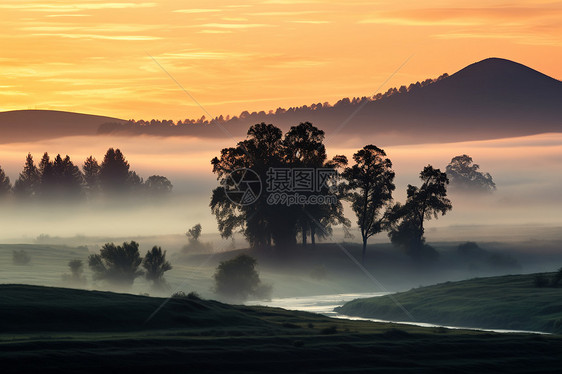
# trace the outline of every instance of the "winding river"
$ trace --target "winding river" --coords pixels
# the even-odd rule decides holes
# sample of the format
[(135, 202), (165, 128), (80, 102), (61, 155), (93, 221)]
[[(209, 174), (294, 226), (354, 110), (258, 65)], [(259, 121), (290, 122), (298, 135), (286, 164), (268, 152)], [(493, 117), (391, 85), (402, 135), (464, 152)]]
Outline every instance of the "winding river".
[(334, 312), (334, 308), (340, 306), (349, 301), (359, 298), (366, 298), (382, 296), (389, 294), (384, 292), (378, 292), (376, 293), (358, 293), (336, 294), (321, 295), (301, 297), (275, 298), (269, 301), (256, 301), (246, 303), (249, 305), (260, 305), (272, 307), (277, 307), (289, 310), (303, 311), (325, 315), (333, 318), (337, 318), (353, 320), (363, 320), (367, 321), (391, 323), (420, 326), (423, 327), (440, 327), (450, 329), (458, 329), (482, 331), (501, 333), (520, 333), (549, 334), (543, 332), (519, 330), (495, 329), (490, 329), (456, 326), (451, 326), (427, 323), (411, 321), (391, 321), (378, 319), (347, 316)]

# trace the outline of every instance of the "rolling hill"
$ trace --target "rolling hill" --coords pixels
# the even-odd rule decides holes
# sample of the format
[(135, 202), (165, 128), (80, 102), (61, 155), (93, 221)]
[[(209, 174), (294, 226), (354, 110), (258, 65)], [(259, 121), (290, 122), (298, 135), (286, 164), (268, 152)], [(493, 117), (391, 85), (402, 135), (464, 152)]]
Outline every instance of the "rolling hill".
[[(498, 329), (532, 330), (560, 334), (562, 330), (562, 287), (536, 287), (534, 283), (537, 274), (524, 274), (479, 278), (455, 282), (449, 282), (418, 288), (388, 296), (353, 300), (336, 309), (337, 312), (346, 315), (395, 321), (408, 321), (409, 317), (405, 315), (402, 307), (409, 311), (416, 321), (420, 322), (467, 327), (478, 327)], [(550, 279), (554, 278), (555, 273), (547, 274)]]
[[(537, 372), (554, 372), (562, 363), (562, 347), (559, 336), (539, 336), (531, 334), (499, 334), (475, 331), (442, 329), (334, 319), (315, 314), (264, 307), (235, 306), (191, 297), (175, 298), (166, 303), (164, 299), (126, 294), (19, 285), (0, 285), (0, 360), (3, 373), (93, 373), (126, 371), (136, 373), (175, 372), (220, 373), (344, 373), (373, 372), (430, 373), (441, 371), (458, 373)], [(152, 319), (147, 318), (162, 305)]]
[(46, 110), (15, 110), (17, 111), (0, 112), (0, 144), (4, 143), (33, 141), (71, 136), (84, 135), (95, 135), (100, 125), (109, 122), (120, 123), (125, 121), (116, 118), (70, 112)]

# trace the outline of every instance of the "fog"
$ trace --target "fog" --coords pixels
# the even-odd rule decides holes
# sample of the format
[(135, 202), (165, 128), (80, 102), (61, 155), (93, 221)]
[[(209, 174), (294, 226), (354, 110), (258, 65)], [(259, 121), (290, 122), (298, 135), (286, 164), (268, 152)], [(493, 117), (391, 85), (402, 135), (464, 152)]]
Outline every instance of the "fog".
[[(221, 239), (209, 207), (210, 193), (217, 183), (209, 161), (220, 153), (221, 148), (235, 145), (233, 139), (212, 139), (96, 136), (92, 137), (73, 137), (28, 144), (18, 143), (0, 145), (0, 164), (14, 183), (22, 168), (26, 154), (30, 151), (37, 163), (43, 153), (69, 155), (75, 164), (81, 165), (88, 155), (93, 155), (101, 162), (108, 147), (120, 148), (134, 170), (145, 179), (151, 175), (164, 175), (172, 181), (175, 190), (169, 199), (153, 200), (134, 199), (118, 203), (25, 205), (14, 202), (2, 202), (0, 221), (0, 244), (27, 244), (85, 246), (80, 258), (86, 259), (89, 253), (95, 253), (106, 242), (140, 241), (142, 255), (155, 244), (165, 248), (175, 268), (166, 275), (170, 285), (170, 292), (175, 289), (196, 290), (204, 295), (212, 295), (212, 273), (219, 260), (229, 258), (220, 252), (248, 246), (239, 234), (234, 241)], [(396, 174), (395, 200), (404, 202), (407, 183), (419, 185), (418, 173), (428, 164), (444, 169), (453, 156), (469, 154), (482, 170), (491, 174), (498, 190), (486, 195), (450, 193), (454, 209), (445, 216), (426, 224), (426, 240), (440, 250), (453, 250), (459, 242), (476, 241), (488, 250), (511, 253), (520, 261), (523, 272), (551, 270), (562, 265), (557, 251), (562, 240), (562, 167), (562, 134), (546, 134), (529, 137), (444, 144), (431, 144), (383, 147), (392, 161)], [(379, 291), (339, 249), (334, 249), (341, 261), (348, 262), (341, 271), (332, 269), (328, 259), (325, 264), (311, 258), (300, 267), (293, 265), (278, 269), (277, 265), (258, 258), (264, 280), (274, 285), (275, 297), (351, 291)], [(48, 284), (59, 285), (61, 274), (67, 271), (65, 254), (55, 265), (33, 261), (33, 274), (11, 265), (11, 247), (4, 246), (0, 250), (8, 270), (3, 272), (1, 282), (22, 282), (44, 284), (38, 274), (44, 272)], [(470, 276), (515, 271), (517, 269), (489, 270), (473, 273), (462, 271), (460, 267), (435, 277), (417, 275), (405, 281), (381, 269), (377, 270), (388, 289), (401, 289), (442, 280), (462, 279)], [(182, 248), (188, 243), (184, 233), (197, 222), (203, 226), (202, 240), (208, 244), (208, 252), (200, 255), (183, 253)], [(355, 151), (368, 143), (376, 143), (376, 139), (365, 140), (365, 144), (342, 144), (327, 137), (326, 144), (329, 156), (344, 154), (350, 159)], [(370, 243), (382, 245), (372, 257), (385, 256), (386, 250), (393, 253), (388, 261), (406, 261), (398, 251), (391, 248), (386, 233), (371, 238)], [(346, 206), (346, 215), (353, 223), (353, 239), (345, 238), (348, 246), (360, 241), (353, 212)], [(324, 265), (333, 277), (330, 281), (315, 279), (309, 274)], [(148, 284), (136, 280), (133, 292), (149, 292)], [(335, 228), (334, 237), (324, 242), (344, 241), (342, 230)], [(301, 278), (292, 276), (298, 267), (303, 274)], [(401, 270), (411, 271), (408, 265)]]

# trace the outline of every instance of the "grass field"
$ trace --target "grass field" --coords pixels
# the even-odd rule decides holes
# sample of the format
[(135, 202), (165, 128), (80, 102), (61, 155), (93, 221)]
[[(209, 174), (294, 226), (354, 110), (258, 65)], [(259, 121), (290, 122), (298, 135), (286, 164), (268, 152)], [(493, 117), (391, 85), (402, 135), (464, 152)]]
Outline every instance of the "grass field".
[[(562, 334), (562, 288), (538, 288), (534, 286), (534, 274), (525, 274), (471, 279), (464, 281), (443, 283), (432, 286), (418, 288), (388, 296), (353, 300), (335, 310), (339, 313), (347, 315), (396, 321), (410, 321), (405, 312), (397, 305), (396, 301), (412, 314), (416, 322), (422, 322), (456, 326), (498, 329), (531, 330)], [(554, 273), (544, 274), (552, 279)]]
[(78, 372), (82, 373), (113, 372), (151, 373), (156, 372), (219, 372), (230, 373), (269, 372), (369, 372), (376, 369), (383, 372), (434, 372), (438, 368), (443, 372), (526, 372), (536, 370), (552, 370), (562, 365), (562, 338), (558, 336), (540, 336), (528, 334), (502, 334), (385, 324), (360, 321), (336, 320), (314, 314), (261, 307), (232, 306), (212, 301), (193, 299), (170, 299), (148, 323), (147, 318), (164, 303), (166, 299), (114, 293), (18, 285), (0, 285), (0, 359), (3, 373), (41, 372), (48, 373)]

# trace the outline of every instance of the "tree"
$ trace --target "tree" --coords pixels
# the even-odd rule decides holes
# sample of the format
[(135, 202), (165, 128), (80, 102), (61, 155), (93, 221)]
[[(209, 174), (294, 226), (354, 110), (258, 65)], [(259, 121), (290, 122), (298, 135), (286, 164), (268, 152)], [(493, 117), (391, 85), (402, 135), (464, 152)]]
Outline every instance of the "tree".
[(213, 166), (213, 171), (217, 176), (220, 186), (213, 190), (210, 207), (217, 220), (220, 232), (222, 237), (231, 237), (236, 229), (240, 229), (252, 247), (271, 247), (274, 235), (280, 246), (287, 246), (295, 241), (295, 228), (296, 216), (291, 214), (281, 217), (285, 222), (274, 227), (273, 222), (273, 210), (267, 202), (265, 194), (261, 193), (253, 204), (239, 205), (232, 201), (227, 194), (227, 188), (231, 187), (234, 182), (231, 177), (231, 173), (244, 168), (252, 170), (263, 182), (267, 180), (267, 172), (270, 167), (278, 167), (282, 165), (282, 130), (270, 124), (261, 123), (251, 126), (248, 131), (246, 140), (238, 143), (236, 147), (226, 148), (221, 151), (220, 159), (216, 157), (210, 162)]
[(52, 192), (50, 190), (53, 184), (54, 184), (53, 165), (47, 152), (45, 152), (39, 164), (38, 169), (39, 176), (40, 180), (40, 194), (44, 196), (44, 195), (48, 195)]
[(86, 283), (86, 279), (84, 275), (83, 276), (84, 266), (83, 261), (78, 259), (73, 259), (68, 262), (68, 266), (72, 274), (63, 274), (63, 281), (77, 285), (83, 285)]
[(0, 198), (7, 196), (11, 191), (12, 186), (11, 188), (10, 178), (5, 174), (4, 170), (0, 167)]
[(166, 251), (162, 251), (161, 247), (154, 246), (150, 251), (148, 251), (142, 262), (142, 265), (146, 271), (145, 275), (147, 280), (153, 283), (154, 288), (159, 289), (164, 288), (165, 282), (163, 278), (165, 272), (171, 270), (172, 268), (171, 264), (166, 260)]
[(122, 246), (117, 246), (112, 243), (105, 244), (100, 251), (100, 254), (93, 254), (89, 256), (89, 266), (94, 273), (94, 279), (99, 280), (105, 280), (117, 286), (128, 287), (132, 286), (134, 279), (144, 274), (138, 269), (142, 262), (139, 252), (139, 244), (134, 241), (128, 242), (124, 242)]
[(20, 174), (18, 179), (15, 183), (14, 188), (14, 193), (19, 197), (26, 198), (30, 198), (36, 196), (38, 191), (40, 181), (40, 177), (39, 172), (37, 168), (34, 163), (32, 155), (28, 153), (23, 171)]
[(197, 243), (201, 234), (202, 230), (202, 226), (198, 223), (186, 232), (186, 236), (187, 236), (190, 243)]
[[(235, 230), (240, 230), (253, 248), (271, 247), (273, 242), (277, 248), (295, 248), (296, 236), (299, 231), (303, 234), (303, 242), (306, 242), (306, 236), (309, 231), (314, 241), (315, 229), (320, 226), (318, 234), (327, 234), (332, 224), (340, 223), (350, 225), (343, 215), (343, 208), (339, 200), (326, 206), (313, 206), (305, 204), (282, 204), (272, 203), (269, 198), (280, 191), (269, 191), (265, 184), (270, 180), (272, 169), (283, 169), (290, 172), (303, 167), (310, 169), (325, 168), (337, 169), (347, 162), (344, 156), (337, 156), (332, 160), (326, 162), (326, 153), (323, 145), (324, 133), (307, 122), (293, 127), (284, 137), (280, 129), (270, 124), (261, 123), (250, 127), (246, 140), (238, 143), (236, 147), (222, 149), (220, 158), (216, 157), (212, 160), (213, 170), (221, 186), (213, 191), (210, 207), (217, 220), (222, 237), (231, 237)], [(256, 199), (250, 204), (238, 204), (230, 199), (229, 191), (240, 186), (245, 188), (243, 196), (252, 195)], [(328, 193), (329, 187), (322, 186), (321, 194)], [(261, 186), (260, 180), (264, 188), (254, 191), (252, 186)], [(310, 192), (298, 192), (306, 198)], [(241, 171), (239, 176), (234, 173)]]
[(130, 166), (119, 149), (110, 148), (106, 153), (100, 169), (99, 177), (101, 186), (104, 192), (110, 194), (127, 192), (130, 188), (131, 177), (129, 172)]
[(98, 194), (100, 190), (100, 171), (101, 169), (97, 161), (93, 156), (89, 156), (85, 161), (82, 168), (86, 190), (89, 195), (94, 196)]
[(68, 155), (63, 159), (59, 153), (52, 162), (47, 152), (45, 153), (40, 161), (38, 171), (40, 183), (38, 192), (42, 197), (49, 198), (62, 198), (67, 199), (80, 197), (82, 193), (83, 177), (81, 172), (78, 167), (74, 165)]
[(166, 177), (157, 175), (153, 175), (148, 178), (145, 183), (145, 186), (148, 193), (154, 196), (163, 196), (168, 194), (172, 192), (173, 186), (171, 182)]
[(439, 215), (444, 215), (453, 208), (450, 201), (447, 197), (447, 192), (446, 187), (449, 182), (446, 173), (442, 172), (438, 169), (434, 169), (431, 165), (427, 165), (420, 174), (420, 178), (423, 182), (420, 188), (408, 184), (407, 193), (407, 199), (404, 205), (398, 203), (394, 206), (389, 214), (389, 236), (393, 244), (404, 248), (407, 254), (417, 259), (423, 259), (429, 257), (435, 256), (436, 252), (430, 247), (425, 244), (424, 231), (425, 233), (424, 222), (433, 218), (437, 219)]
[[(284, 162), (289, 167), (294, 169), (335, 170), (342, 169), (347, 163), (347, 158), (343, 156), (335, 156), (332, 160), (328, 160), (324, 144), (325, 133), (307, 121), (296, 126), (292, 126), (283, 139)], [(325, 237), (332, 231), (332, 225), (341, 224), (346, 229), (350, 226), (350, 222), (344, 216), (342, 204), (338, 194), (336, 201), (330, 204), (301, 204), (296, 212), (297, 216), (297, 229), (301, 232), (303, 246), (307, 244), (307, 238), (309, 233), (311, 242), (314, 246), (316, 236)], [(337, 193), (337, 185), (339, 180), (335, 172), (321, 188), (314, 191), (302, 191), (298, 194), (308, 197), (316, 194), (324, 196)], [(334, 191), (329, 191), (331, 186)]]
[(478, 171), (480, 167), (478, 164), (473, 164), (473, 160), (469, 155), (455, 156), (446, 168), (446, 173), (449, 179), (450, 179), (451, 187), (460, 190), (478, 192), (491, 192), (497, 189), (490, 174)]
[(357, 217), (357, 221), (362, 237), (362, 260), (365, 261), (366, 249), (368, 239), (385, 228), (386, 212), (392, 200), (392, 193), (395, 189), (394, 180), (395, 174), (392, 168), (392, 163), (383, 150), (373, 145), (367, 145), (353, 155), (354, 165), (345, 169), (343, 177), (347, 182), (346, 190), (348, 191), (346, 198), (351, 202), (351, 206)]
[(262, 285), (258, 273), (255, 268), (257, 262), (255, 258), (243, 254), (229, 260), (221, 262), (217, 268), (214, 275), (215, 283), (215, 292), (230, 300), (237, 301), (242, 301), (247, 300), (249, 296), (267, 297), (262, 289), (267, 287)]

